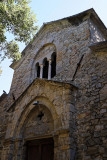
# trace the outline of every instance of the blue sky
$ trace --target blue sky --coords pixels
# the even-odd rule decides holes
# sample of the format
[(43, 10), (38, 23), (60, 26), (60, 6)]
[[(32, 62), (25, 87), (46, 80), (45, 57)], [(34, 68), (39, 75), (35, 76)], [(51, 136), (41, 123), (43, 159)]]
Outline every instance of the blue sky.
[[(31, 1), (30, 5), (33, 11), (36, 15), (37, 20), (38, 20), (37, 24), (40, 28), (44, 22), (47, 22), (70, 16), (71, 16), (78, 13), (91, 8), (94, 8), (96, 12), (106, 26), (107, 28), (107, 0), (31, 0)], [(8, 94), (10, 87), (13, 75), (13, 70), (9, 68), (9, 66), (11, 63), (11, 61), (7, 59), (6, 60), (2, 62), (2, 68), (3, 72), (1, 77), (0, 75), (0, 96), (3, 92), (4, 89)], [(21, 52), (24, 48), (26, 46), (22, 43), (20, 43), (20, 50)], [(8, 39), (12, 39), (11, 38), (8, 34)]]

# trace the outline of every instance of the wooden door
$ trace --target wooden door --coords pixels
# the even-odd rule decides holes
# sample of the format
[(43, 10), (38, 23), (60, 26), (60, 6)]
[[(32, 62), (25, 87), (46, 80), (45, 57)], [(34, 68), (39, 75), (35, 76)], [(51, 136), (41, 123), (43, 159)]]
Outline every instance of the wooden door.
[(49, 139), (44, 139), (31, 141), (27, 142), (27, 160), (54, 160), (54, 143), (52, 138), (47, 138)]
[(53, 149), (53, 147), (54, 149), (53, 144), (49, 143), (50, 144), (42, 144), (41, 149), (41, 160), (53, 160), (54, 154)]
[[(31, 146), (28, 146), (28, 151), (27, 155), (28, 153), (28, 158), (26, 159), (31, 160), (40, 160), (40, 156), (39, 158), (40, 155), (38, 154), (39, 152), (39, 146), (37, 145), (33, 146), (35, 145)], [(35, 157), (35, 158), (34, 159), (34, 157)]]

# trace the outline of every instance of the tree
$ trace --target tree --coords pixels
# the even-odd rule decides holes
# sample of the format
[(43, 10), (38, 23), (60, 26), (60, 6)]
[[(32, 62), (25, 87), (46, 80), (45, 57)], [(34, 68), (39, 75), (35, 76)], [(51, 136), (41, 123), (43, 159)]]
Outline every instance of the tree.
[[(30, 1), (26, 0), (0, 0), (0, 54), (0, 59), (3, 60), (7, 57), (16, 60), (20, 59), (21, 55), (19, 51), (19, 47), (17, 43), (18, 41), (23, 42), (26, 44), (28, 44), (31, 40), (37, 29), (39, 27), (35, 26), (36, 20), (35, 16), (28, 5), (29, 5)], [(14, 40), (8, 42), (5, 33), (8, 32), (9, 32), (13, 34), (14, 36)]]

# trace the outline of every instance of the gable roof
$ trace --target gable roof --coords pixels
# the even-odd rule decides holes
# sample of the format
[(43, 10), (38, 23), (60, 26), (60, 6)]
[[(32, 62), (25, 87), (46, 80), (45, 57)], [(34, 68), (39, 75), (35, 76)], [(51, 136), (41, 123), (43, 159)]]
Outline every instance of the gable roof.
[[(107, 29), (104, 24), (99, 17), (93, 8), (90, 9), (85, 11), (84, 11), (80, 13), (76, 14), (72, 16), (67, 17), (53, 21), (45, 23), (43, 23), (43, 24), (35, 36), (34, 35), (33, 42), (36, 38), (37, 37), (38, 37), (40, 33), (46, 26), (54, 24), (61, 21), (67, 20), (73, 25), (74, 25), (81, 21), (82, 20), (84, 19), (82, 18), (89, 16), (96, 24), (102, 33), (104, 33), (106, 40), (107, 38)], [(23, 54), (27, 48), (31, 46), (31, 43), (29, 43), (22, 52), (22, 56)]]
[[(67, 17), (57, 20), (45, 23), (43, 23), (42, 27), (41, 27), (34, 37), (32, 43), (34, 42), (34, 41), (45, 28), (46, 27), (49, 25), (57, 24), (58, 23), (62, 22), (66, 20), (70, 23), (72, 24), (70, 25), (77, 25), (84, 20), (89, 18), (96, 24), (99, 29), (103, 34), (106, 40), (107, 40), (107, 29), (103, 22), (101, 20), (98, 16), (93, 8), (89, 9), (80, 13), (76, 14), (72, 16)], [(24, 49), (22, 52), (22, 55), (24, 55), (26, 50), (31, 47), (32, 47), (32, 45), (30, 42)], [(16, 66), (20, 60), (17, 62), (16, 61), (11, 64), (10, 67), (13, 68), (15, 67), (13, 66)]]

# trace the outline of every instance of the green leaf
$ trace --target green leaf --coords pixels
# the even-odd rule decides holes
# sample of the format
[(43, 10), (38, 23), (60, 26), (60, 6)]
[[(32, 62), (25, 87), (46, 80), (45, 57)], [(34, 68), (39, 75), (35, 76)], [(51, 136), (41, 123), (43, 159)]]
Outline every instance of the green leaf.
[[(19, 52), (19, 48), (16, 42), (14, 42), (16, 41), (25, 42), (23, 43), (28, 44), (31, 40), (36, 32), (38, 28), (35, 24), (36, 24), (37, 20), (36, 19), (36, 15), (34, 15), (29, 6), (30, 1), (26, 0), (5, 0), (0, 2), (0, 50), (2, 54), (1, 58), (3, 59), (6, 57), (11, 58), (14, 60), (16, 60), (20, 58), (21, 57)], [(10, 41), (12, 42), (7, 42), (6, 35), (5, 37), (5, 32), (6, 32), (8, 31), (14, 35), (15, 40), (15, 41)]]

